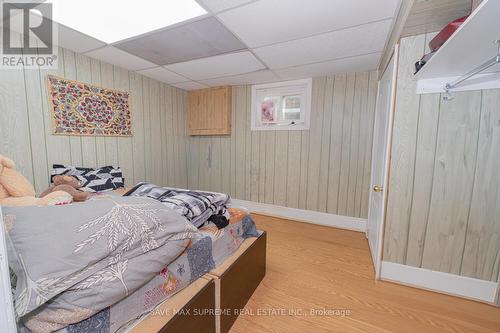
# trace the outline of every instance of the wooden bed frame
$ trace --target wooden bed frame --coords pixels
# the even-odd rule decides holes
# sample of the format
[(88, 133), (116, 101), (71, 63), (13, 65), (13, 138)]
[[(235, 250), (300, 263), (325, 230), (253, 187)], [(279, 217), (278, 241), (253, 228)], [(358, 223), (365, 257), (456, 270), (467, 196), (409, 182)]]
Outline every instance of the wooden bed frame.
[(249, 299), (264, 277), (266, 272), (266, 258), (267, 234), (264, 232), (260, 237), (255, 240), (247, 239), (236, 252), (230, 257), (220, 266), (213, 270), (208, 274), (214, 278), (216, 290), (216, 305), (218, 310), (216, 319), (217, 329), (217, 333), (225, 333), (229, 332), (232, 326), (245, 306)]
[(168, 332), (187, 333), (195, 332), (206, 333), (215, 333), (215, 316), (213, 312), (205, 313), (198, 315), (203, 309), (215, 309), (215, 285), (213, 279), (207, 275), (198, 279), (182, 290), (173, 297), (162, 303), (151, 313), (133, 327), (129, 332), (139, 333), (140, 332), (159, 332), (164, 333)]
[[(193, 332), (202, 333), (228, 333), (238, 316), (265, 275), (266, 267), (266, 251), (267, 235), (265, 231), (260, 237), (246, 239), (238, 250), (218, 267), (197, 280), (180, 292), (157, 307), (158, 312), (165, 308), (165, 315), (148, 315), (130, 330), (129, 333), (189, 333)], [(173, 314), (172, 309), (178, 312)]]

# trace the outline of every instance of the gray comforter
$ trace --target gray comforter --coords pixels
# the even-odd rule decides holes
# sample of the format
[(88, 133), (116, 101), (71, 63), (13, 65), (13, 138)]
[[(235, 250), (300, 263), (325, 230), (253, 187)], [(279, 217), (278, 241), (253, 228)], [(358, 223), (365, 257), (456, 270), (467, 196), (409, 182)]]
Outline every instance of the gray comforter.
[(146, 198), (102, 196), (86, 202), (63, 206), (37, 207), (21, 207), (3, 208), (9, 244), (9, 264), (18, 277), (14, 296), (16, 313), (22, 323), (33, 332), (51, 332), (80, 321), (121, 300), (152, 279), (159, 271), (183, 252), (190, 240), (198, 234), (197, 229), (183, 217), (153, 199)]

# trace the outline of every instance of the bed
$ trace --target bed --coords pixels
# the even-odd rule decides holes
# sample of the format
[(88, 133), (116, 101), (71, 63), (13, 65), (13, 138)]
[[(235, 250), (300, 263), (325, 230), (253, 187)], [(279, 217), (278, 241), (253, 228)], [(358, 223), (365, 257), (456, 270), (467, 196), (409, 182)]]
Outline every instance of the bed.
[[(249, 214), (241, 209), (231, 208), (224, 212), (229, 218), (229, 225), (220, 229), (213, 223), (196, 221), (200, 227), (197, 236), (189, 241), (187, 248), (148, 282), (123, 299), (105, 308), (86, 319), (58, 330), (58, 332), (78, 333), (89, 332), (103, 333), (116, 332), (228, 332), (236, 317), (235, 315), (220, 316), (216, 309), (233, 309), (224, 313), (236, 314), (242, 308), (265, 274), (265, 253), (266, 233), (256, 230)], [(130, 195), (130, 191), (119, 190), (108, 196)], [(215, 213), (220, 213), (218, 206), (208, 203)], [(213, 199), (222, 199), (219, 195)], [(100, 194), (98, 200), (104, 197)]]
[[(173, 297), (160, 304), (157, 308), (133, 324), (130, 328), (129, 333), (148, 333), (152, 332), (175, 333), (228, 333), (243, 308), (264, 277), (266, 269), (266, 242), (267, 236), (264, 231), (258, 238), (249, 238), (244, 241), (239, 249), (225, 260), (222, 265), (211, 271)], [(178, 309), (174, 314), (170, 309)]]
[[(205, 276), (209, 272), (222, 265), (228, 257), (235, 253), (246, 239), (260, 237), (261, 233), (257, 232), (248, 214), (238, 209), (229, 209), (231, 217), (229, 225), (220, 230), (211, 223), (199, 229), (202, 237), (187, 248), (185, 252), (172, 262), (153, 279), (134, 293), (105, 311), (109, 311), (109, 329), (101, 331), (105, 333), (126, 331), (142, 319), (143, 315), (153, 311), (153, 316), (164, 315), (155, 311), (157, 306), (188, 286), (193, 282)], [(85, 332), (80, 330), (73, 330), (73, 332)]]

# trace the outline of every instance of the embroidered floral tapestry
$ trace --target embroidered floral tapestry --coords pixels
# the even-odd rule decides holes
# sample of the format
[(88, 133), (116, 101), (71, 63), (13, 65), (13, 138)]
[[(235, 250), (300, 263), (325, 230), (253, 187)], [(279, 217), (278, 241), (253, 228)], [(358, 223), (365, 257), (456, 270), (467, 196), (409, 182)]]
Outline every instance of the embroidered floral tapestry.
[(53, 76), (48, 76), (48, 86), (50, 105), (53, 121), (53, 128), (54, 134), (70, 135), (118, 136), (131, 136), (132, 132), (131, 117), (129, 105), (129, 92), (121, 91), (99, 87), (88, 84), (65, 79)]

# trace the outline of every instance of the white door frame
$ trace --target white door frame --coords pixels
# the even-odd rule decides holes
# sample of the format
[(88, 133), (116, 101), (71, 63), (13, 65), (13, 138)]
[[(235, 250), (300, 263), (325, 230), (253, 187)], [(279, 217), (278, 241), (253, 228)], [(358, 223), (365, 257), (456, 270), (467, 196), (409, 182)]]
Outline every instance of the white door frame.
[(9, 269), (6, 243), (7, 239), (5, 232), (1, 206), (0, 207), (0, 285), (0, 300), (2, 303), (0, 309), (0, 332), (16, 332), (16, 324), (13, 304)]
[[(385, 222), (387, 206), (387, 200), (390, 189), (388, 184), (390, 171), (391, 152), (393, 131), (393, 127), (396, 97), (397, 75), (399, 64), (399, 43), (397, 43), (394, 48), (392, 57), (394, 57), (393, 69), (391, 87), (391, 96), (389, 113), (387, 123), (388, 121), (387, 130), (387, 143), (386, 147), (384, 167), (383, 196), (383, 202), (381, 220), (378, 236), (378, 245), (376, 262), (374, 262), (375, 274), (375, 279), (380, 281), (380, 276), (382, 261)], [(379, 80), (377, 95), (379, 99), (380, 84)], [(370, 188), (370, 195), (369, 199), (371, 203), (371, 196), (373, 192), (372, 188)], [(375, 152), (372, 146), (372, 160)], [(373, 164), (372, 166), (372, 174), (373, 172)], [(388, 68), (384, 69), (388, 71)]]

